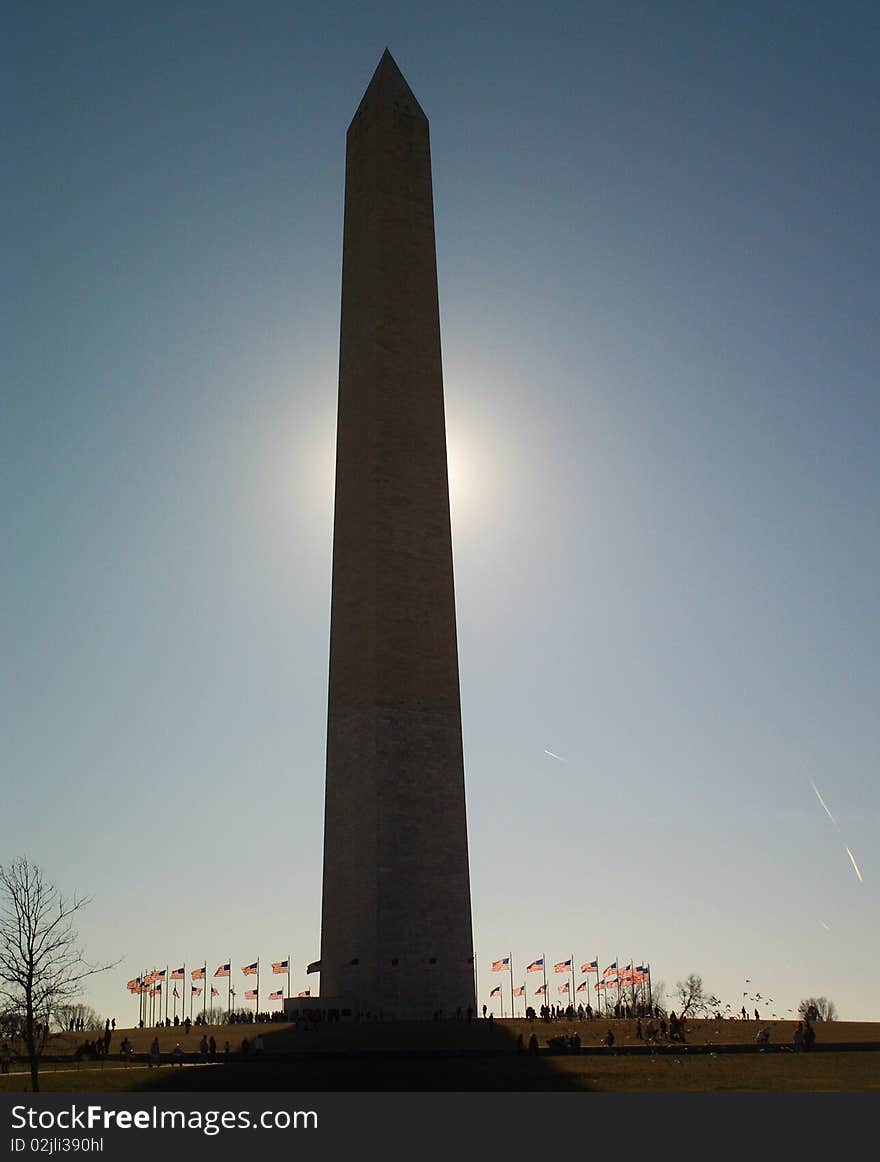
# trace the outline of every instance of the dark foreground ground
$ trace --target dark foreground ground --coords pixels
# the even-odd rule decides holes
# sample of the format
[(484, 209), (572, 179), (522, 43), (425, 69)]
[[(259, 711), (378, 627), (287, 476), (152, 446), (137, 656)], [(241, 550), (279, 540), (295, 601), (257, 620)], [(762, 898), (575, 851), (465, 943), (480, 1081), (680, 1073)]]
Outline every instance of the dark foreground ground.
[[(496, 1092), (500, 1091), (783, 1092), (880, 1092), (880, 1027), (872, 1024), (838, 1023), (817, 1026), (818, 1040), (812, 1052), (795, 1052), (790, 1043), (794, 1022), (771, 1022), (771, 1041), (765, 1048), (754, 1044), (757, 1022), (695, 1021), (690, 1023), (686, 1042), (646, 1046), (635, 1037), (635, 1022), (545, 1023), (510, 1021), (340, 1025), (305, 1029), (287, 1025), (237, 1026), (193, 1030), (185, 1038), (179, 1029), (160, 1032), (161, 1064), (149, 1066), (145, 1051), (156, 1030), (117, 1030), (109, 1057), (96, 1062), (74, 1060), (71, 1055), (72, 1037), (55, 1041), (53, 1059), (45, 1061), (40, 1078), (42, 1091), (337, 1092)], [(22, 1061), (0, 1080), (0, 1092), (29, 1089), (29, 1076)], [(219, 1050), (216, 1061), (204, 1060), (198, 1048), (203, 1032), (216, 1038)], [(242, 1040), (252, 1041), (259, 1031), (265, 1044), (262, 1055), (241, 1057)], [(113, 1051), (127, 1034), (134, 1046), (134, 1056), (125, 1060)], [(564, 1048), (556, 1039), (578, 1031), (581, 1049)], [(615, 1033), (615, 1047), (610, 1050), (599, 1043), (610, 1025)], [(170, 1054), (179, 1041), (185, 1064), (172, 1066)], [(537, 1054), (525, 1049), (533, 1032), (539, 1041)], [(225, 1060), (222, 1048), (228, 1039), (231, 1048)]]

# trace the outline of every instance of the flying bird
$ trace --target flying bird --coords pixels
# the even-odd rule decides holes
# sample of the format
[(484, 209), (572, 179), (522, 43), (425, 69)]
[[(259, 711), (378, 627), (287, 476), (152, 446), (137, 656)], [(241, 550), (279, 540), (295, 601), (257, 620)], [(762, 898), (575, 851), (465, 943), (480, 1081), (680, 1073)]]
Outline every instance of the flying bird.
[(549, 750), (545, 749), (544, 752), (547, 755), (561, 762), (566, 762), (565, 758)]

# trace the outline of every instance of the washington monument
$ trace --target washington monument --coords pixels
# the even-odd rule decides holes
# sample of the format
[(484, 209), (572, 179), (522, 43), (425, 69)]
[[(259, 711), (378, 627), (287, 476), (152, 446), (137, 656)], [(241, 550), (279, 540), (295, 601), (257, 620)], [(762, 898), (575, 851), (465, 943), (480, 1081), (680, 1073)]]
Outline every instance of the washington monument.
[(321, 997), (348, 998), (356, 1011), (388, 1017), (425, 1019), (475, 1007), (474, 972), (458, 663), (428, 119), (386, 49), (347, 132), (328, 712), (321, 952)]

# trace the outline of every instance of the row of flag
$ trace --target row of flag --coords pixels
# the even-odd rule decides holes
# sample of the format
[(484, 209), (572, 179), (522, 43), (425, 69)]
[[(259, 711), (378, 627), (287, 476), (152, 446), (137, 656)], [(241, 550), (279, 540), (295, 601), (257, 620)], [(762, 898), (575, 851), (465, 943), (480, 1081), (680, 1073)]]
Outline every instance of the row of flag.
[[(574, 992), (586, 992), (589, 987), (589, 974), (595, 974), (597, 978), (593, 986), (597, 992), (613, 988), (633, 988), (650, 983), (650, 969), (648, 965), (629, 963), (621, 967), (616, 960), (606, 966), (600, 977), (598, 957), (579, 966), (584, 978), (575, 988)], [(553, 972), (571, 974), (571, 983), (574, 984), (574, 958), (569, 958), (553, 964)], [(492, 972), (511, 972), (511, 959), (508, 955), (492, 962), (491, 966)], [(543, 956), (534, 960), (526, 966), (526, 973), (540, 972), (546, 976), (546, 962)], [(535, 991), (535, 996), (546, 996), (549, 990), (546, 980)], [(511, 990), (513, 996), (526, 996), (526, 988), (524, 984)], [(557, 987), (559, 994), (570, 995), (569, 981)], [(490, 996), (501, 995), (500, 985), (490, 991)]]
[[(129, 990), (136, 994), (140, 992), (152, 997), (162, 996), (163, 991), (161, 982), (153, 986), (146, 986)], [(267, 995), (269, 1001), (281, 1001), (284, 997), (284, 990), (277, 990)], [(245, 1000), (258, 1000), (258, 992), (254, 989), (245, 990), (243, 995)], [(190, 990), (191, 997), (200, 997), (204, 990), (202, 986), (191, 985)], [(212, 985), (210, 993), (212, 998), (218, 997), (222, 994)], [(310, 997), (310, 989), (296, 994), (299, 997)], [(171, 995), (176, 999), (181, 998), (176, 985)], [(234, 989), (230, 989), (230, 996), (234, 998), (237, 994)]]
[[(154, 970), (140, 977), (134, 978), (127, 983), (127, 988), (133, 992), (138, 991), (138, 986), (151, 986), (164, 982), (167, 973), (169, 980), (186, 980), (185, 965), (170, 972), (166, 969)], [(289, 974), (290, 966), (289, 958), (281, 961), (272, 963), (272, 974)], [(215, 978), (231, 977), (231, 962), (227, 962), (218, 966), (214, 974)], [(191, 980), (205, 980), (207, 975), (207, 963), (206, 965), (191, 970)], [(259, 961), (255, 961), (241, 968), (242, 972), (245, 976), (259, 974)]]

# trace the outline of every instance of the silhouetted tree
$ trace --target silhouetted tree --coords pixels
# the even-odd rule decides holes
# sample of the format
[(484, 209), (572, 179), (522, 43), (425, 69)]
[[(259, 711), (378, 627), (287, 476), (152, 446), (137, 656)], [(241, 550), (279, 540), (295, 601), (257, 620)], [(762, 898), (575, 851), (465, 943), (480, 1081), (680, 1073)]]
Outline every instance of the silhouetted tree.
[(679, 1003), (679, 1016), (700, 1016), (709, 1010), (712, 1003), (716, 998), (710, 997), (705, 993), (702, 978), (697, 974), (691, 972), (684, 981), (677, 982), (675, 988)]
[(823, 996), (821, 997), (811, 997), (802, 999), (798, 1007), (798, 1012), (800, 1016), (812, 1019), (831, 1022), (837, 1019), (837, 1010), (834, 1002)]
[(76, 1029), (81, 1023), (83, 1030), (90, 1031), (103, 1031), (105, 1024), (104, 1019), (90, 1006), (80, 1003), (66, 1003), (59, 1006), (54, 1010), (53, 1015), (58, 1028), (63, 1031), (69, 1030), (72, 1021)]
[(115, 964), (91, 965), (84, 960), (72, 919), (91, 899), (79, 896), (65, 897), (56, 887), (46, 881), (40, 868), (22, 856), (9, 864), (0, 866), (0, 998), (21, 1020), (21, 1035), (30, 1060), (32, 1091), (39, 1091), (39, 1063), (48, 1038), (50, 1021), (60, 1007), (73, 1001), (83, 979), (111, 968)]

